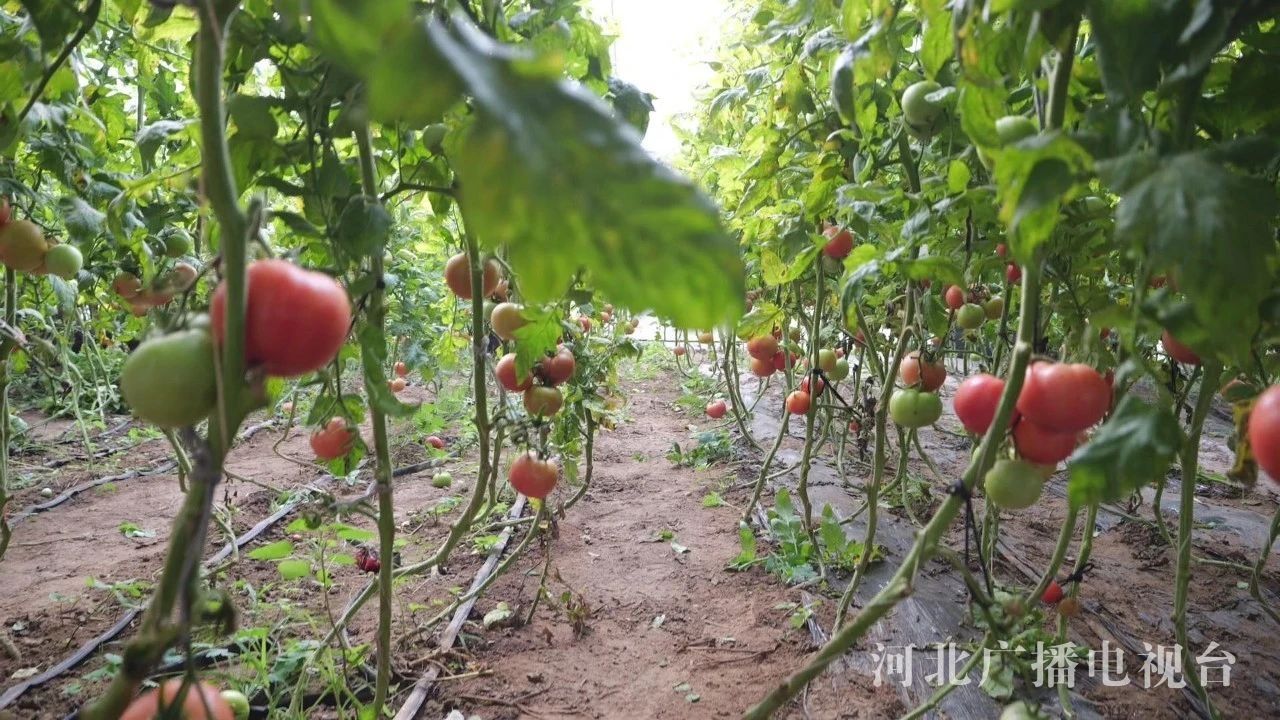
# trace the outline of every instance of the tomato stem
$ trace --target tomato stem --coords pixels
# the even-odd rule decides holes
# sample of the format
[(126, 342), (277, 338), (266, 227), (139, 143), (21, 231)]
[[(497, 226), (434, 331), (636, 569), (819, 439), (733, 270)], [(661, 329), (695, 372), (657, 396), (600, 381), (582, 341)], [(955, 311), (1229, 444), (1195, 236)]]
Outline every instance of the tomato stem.
[(1206, 360), (1189, 433), (1182, 446), (1177, 561), (1175, 578), (1174, 611), (1175, 638), (1180, 650), (1184, 677), (1202, 703), (1210, 718), (1216, 719), (1220, 716), (1198, 678), (1195, 656), (1190, 648), (1187, 627), (1187, 616), (1195, 506), (1195, 491), (1198, 472), (1199, 446), (1204, 424), (1217, 388), (1222, 368), (1216, 360)]
[[(380, 715), (387, 698), (390, 680), (391, 638), (393, 589), (392, 578), (395, 547), (395, 523), (393, 493), (393, 468), (387, 431), (386, 412), (372, 399), (386, 379), (380, 373), (374, 378), (369, 371), (370, 363), (365, 362), (364, 380), (368, 397), (374, 446), (375, 466), (374, 473), (378, 505), (377, 521), (381, 564), (378, 571), (379, 619), (377, 638), (375, 693), (372, 705), (374, 715)], [(385, 248), (380, 246), (370, 256), (370, 271), (377, 281), (368, 296), (366, 307), (366, 321), (382, 342), (382, 347), (372, 349), (375, 354), (383, 357), (386, 352), (385, 335), (386, 313), (383, 277)], [(355, 129), (364, 195), (372, 202), (378, 202), (378, 186), (368, 122), (362, 122)], [(371, 349), (361, 342), (361, 353), (368, 353)]]

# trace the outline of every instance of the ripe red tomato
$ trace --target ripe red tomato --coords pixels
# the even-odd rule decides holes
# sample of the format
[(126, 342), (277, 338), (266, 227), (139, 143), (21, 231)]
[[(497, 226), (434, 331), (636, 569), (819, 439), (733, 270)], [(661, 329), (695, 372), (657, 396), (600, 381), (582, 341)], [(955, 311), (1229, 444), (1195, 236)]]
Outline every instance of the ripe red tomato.
[(947, 307), (952, 310), (959, 310), (965, 303), (965, 294), (963, 289), (957, 285), (951, 285), (944, 291), (944, 301)]
[(947, 376), (947, 372), (943, 363), (939, 360), (930, 361), (922, 359), (920, 351), (913, 351), (906, 356), (900, 366), (899, 372), (902, 382), (909, 387), (919, 385), (918, 389), (928, 392), (935, 391), (943, 385)]
[(500, 384), (509, 392), (522, 392), (528, 389), (532, 384), (532, 376), (527, 374), (522, 378), (517, 378), (516, 353), (507, 353), (495, 364), (495, 374)]
[(771, 358), (771, 364), (775, 371), (783, 371), (787, 366), (787, 353), (783, 351), (776, 351)]
[(786, 399), (786, 407), (789, 413), (800, 415), (807, 414), (809, 410), (811, 402), (811, 398), (809, 393), (802, 390), (797, 390), (791, 392)]
[(584, 333), (590, 333), (592, 326), (591, 318), (586, 316), (579, 316), (577, 319), (579, 325)]
[(834, 225), (828, 225), (824, 231), (824, 235), (829, 239), (823, 249), (823, 253), (828, 257), (838, 260), (842, 260), (850, 254), (854, 245), (854, 237), (851, 231)]
[[(284, 260), (270, 259), (253, 262), (248, 269), (245, 345), (246, 360), (251, 367), (260, 365), (269, 376), (296, 377), (321, 368), (335, 357), (345, 342), (351, 320), (351, 311), (346, 291), (332, 277), (303, 269)], [(226, 287), (225, 280), (215, 291), (210, 308), (210, 318), (215, 340), (220, 344), (224, 334)]]
[(994, 419), (1005, 384), (1003, 380), (990, 374), (983, 373), (966, 378), (958, 387), (953, 400), (953, 407), (958, 418), (969, 433), (980, 434), (986, 433)]
[(750, 363), (751, 372), (757, 376), (763, 378), (768, 377), (776, 371), (774, 363), (770, 360), (766, 360), (759, 358), (751, 358)]
[(1111, 406), (1112, 392), (1103, 376), (1090, 366), (1082, 364), (1039, 362), (1029, 367), (1024, 385), (1017, 401), (1017, 407), (1024, 417), (1036, 423), (1044, 429), (1060, 433), (1073, 433), (1086, 429), (1102, 419)]
[(1177, 362), (1190, 365), (1200, 365), (1201, 359), (1195, 352), (1185, 345), (1181, 343), (1166, 329), (1162, 335), (1161, 342), (1167, 354)]
[(406, 389), (407, 385), (406, 379), (402, 377), (397, 377), (387, 382), (389, 389), (394, 393), (399, 393)]
[(561, 345), (557, 349), (556, 353), (550, 357), (543, 358), (535, 367), (534, 372), (537, 375), (549, 385), (559, 385), (570, 379), (576, 370), (576, 360), (573, 354), (565, 346)]
[[(467, 300), (472, 299), (471, 270), (467, 253), (458, 253), (448, 260), (445, 267), (445, 277), (446, 285), (461, 299)], [(500, 280), (500, 269), (496, 260), (490, 258), (484, 261), (483, 276), (483, 296), (491, 296), (497, 288)]]
[(816, 392), (811, 390), (811, 376), (805, 375), (800, 384), (800, 390), (808, 394), (819, 396), (823, 394), (826, 384), (824, 380), (819, 377), (816, 381)]
[(724, 417), (728, 409), (726, 401), (722, 399), (716, 399), (706, 405), (705, 411), (708, 416), (713, 419), (720, 419)]
[(1041, 598), (1043, 603), (1050, 605), (1058, 604), (1064, 598), (1064, 591), (1060, 584), (1055, 580), (1051, 580), (1043, 593)]
[(435, 435), (432, 435), (425, 438), (425, 443), (436, 449), (444, 449), (445, 443), (441, 438)]
[(1000, 243), (996, 245), (995, 251), (996, 255), (1003, 258), (1007, 256), (1007, 245), (1004, 243)]
[(686, 354), (686, 350), (684, 346), (678, 346), (673, 348), (673, 352), (676, 357), (681, 357)]
[(1259, 396), (1250, 414), (1248, 432), (1250, 446), (1259, 466), (1274, 479), (1280, 481), (1280, 385), (1273, 385)]
[(312, 433), (310, 440), (310, 445), (317, 458), (327, 461), (342, 457), (349, 453), (354, 444), (355, 434), (353, 430), (348, 428), (343, 418), (333, 418), (327, 426)]
[(771, 359), (778, 351), (778, 338), (766, 335), (754, 338), (748, 341), (746, 347), (748, 354), (754, 358), (760, 358)]
[[(217, 688), (207, 683), (188, 684), (182, 699), (181, 713), (178, 717), (182, 720), (234, 720), (234, 713)], [(120, 720), (151, 720), (162, 716), (169, 717), (173, 715), (171, 709), (181, 693), (185, 682), (183, 678), (174, 678), (165, 682), (157, 689), (147, 691), (134, 700), (126, 709)]]
[(1006, 267), (1005, 273), (1007, 281), (1011, 284), (1015, 284), (1021, 281), (1022, 273), (1020, 267), (1013, 263), (1008, 263)]
[(558, 478), (558, 466), (553, 460), (540, 460), (535, 452), (529, 451), (519, 456), (511, 466), (508, 478), (511, 485), (516, 491), (530, 498), (544, 499), (554, 487)]
[(524, 393), (523, 402), (527, 412), (532, 416), (545, 417), (550, 417), (558, 413), (563, 405), (563, 396), (560, 390), (554, 387), (538, 385), (531, 387)]
[(1056, 465), (1071, 455), (1078, 443), (1078, 435), (1074, 432), (1058, 432), (1044, 428), (1028, 418), (1024, 417), (1015, 426), (1013, 432), (1014, 444), (1020, 456), (1030, 462), (1042, 465)]
[(394, 374), (398, 377), (402, 378), (407, 377), (408, 371), (406, 364), (403, 362), (396, 362), (393, 368)]

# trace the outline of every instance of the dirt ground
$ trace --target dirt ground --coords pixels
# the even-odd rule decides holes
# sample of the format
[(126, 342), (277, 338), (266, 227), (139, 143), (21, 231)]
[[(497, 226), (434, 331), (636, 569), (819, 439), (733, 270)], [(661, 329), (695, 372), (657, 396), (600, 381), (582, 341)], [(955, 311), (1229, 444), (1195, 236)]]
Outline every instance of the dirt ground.
[[(441, 657), (431, 638), (413, 630), (470, 580), (484, 556), (467, 544), (442, 572), (405, 580), (396, 591), (395, 666), (403, 682), (391, 706), (399, 708), (414, 678), (434, 665), (444, 677), (419, 717), (510, 718), (734, 718), (807, 660), (818, 636), (831, 630), (835, 599), (816, 586), (787, 587), (758, 565), (740, 573), (725, 569), (739, 552), (738, 521), (762, 458), (739, 441), (732, 461), (701, 470), (675, 466), (666, 456), (674, 443), (688, 449), (693, 431), (713, 427), (708, 419), (678, 411), (679, 385), (670, 376), (627, 380), (628, 420), (598, 437), (592, 490), (556, 524), (550, 546), (537, 541), (476, 605), (455, 653)], [(0, 567), (0, 695), (26, 677), (45, 670), (144, 600), (148, 583), (158, 576), (170, 522), (182, 500), (165, 441), (125, 430), (96, 440), (96, 448), (118, 450), (89, 466), (79, 459), (52, 469), (45, 464), (84, 452), (76, 443), (56, 444), (66, 427), (55, 423), (42, 427), (34, 453), (14, 459), (26, 482), (10, 514), (92, 480), (120, 476), (17, 523), (13, 545)], [(1072, 640), (1097, 648), (1103, 640), (1129, 648), (1128, 670), (1137, 683), (1143, 643), (1172, 645), (1172, 552), (1146, 524), (1104, 509), (1095, 528), (1094, 569), (1085, 579), (1082, 614), (1070, 623)], [(873, 686), (875, 642), (896, 645), (974, 640), (962, 586), (946, 565), (930, 563), (910, 600), (881, 622), (847, 659), (818, 679), (786, 715), (816, 718), (895, 718), (928, 696), (927, 684)], [(1192, 644), (1213, 641), (1236, 656), (1231, 686), (1212, 692), (1224, 717), (1280, 717), (1280, 632), (1247, 593), (1247, 575), (1235, 566), (1197, 566), (1190, 595)], [(275, 565), (241, 555), (220, 565), (219, 583), (241, 605), (245, 623), (278, 629), (280, 637), (312, 637), (369, 579), (353, 567), (334, 567), (329, 593), (312, 583), (279, 583)], [(219, 490), (225, 521), (238, 535), (274, 511), (292, 490), (319, 483), (326, 475), (307, 461), (306, 438), (296, 432), (275, 450), (281, 428), (262, 430), (234, 451), (229, 468), (236, 477)], [(1273, 495), (1199, 487), (1197, 554), (1215, 562), (1253, 563), (1276, 504)], [(996, 582), (1026, 587), (1046, 562), (1065, 515), (1065, 477), (1059, 473), (1038, 505), (1001, 523), (1004, 551)], [(447, 530), (450, 515), (427, 522), (422, 511), (466, 492), (477, 468), (473, 450), (446, 466), (458, 480), (451, 489), (432, 488), (429, 471), (396, 479), (396, 499), (406, 564), (430, 555)], [(78, 666), (0, 710), (17, 718), (61, 718), (102, 688), (104, 672), (129, 636), (128, 630)], [(1131, 718), (1195, 716), (1185, 693), (1169, 689), (1109, 688), (1086, 680), (1072, 697), (1081, 717)], [(867, 469), (853, 462), (841, 479), (827, 451), (811, 473), (814, 499), (847, 518), (859, 504)], [(882, 506), (877, 541), (887, 552), (859, 592), (854, 612), (888, 577), (916, 530), (902, 506)], [(968, 458), (968, 444), (950, 413), (921, 439), (942, 476), (954, 479)], [(971, 684), (944, 702), (935, 717), (995, 717), (999, 707)], [(1203, 448), (1205, 471), (1222, 472), (1230, 461), (1226, 423), (1213, 419)], [(781, 396), (774, 387), (758, 405), (753, 430), (763, 444), (776, 433)], [(527, 625), (510, 621), (485, 629), (480, 618), (500, 608), (522, 621), (548, 568), (548, 589)], [(371, 603), (352, 622), (351, 642), (372, 643), (377, 611)], [(803, 427), (793, 421), (777, 462), (796, 463)], [(241, 553), (287, 538), (290, 516), (245, 547)], [(426, 457), (404, 427), (397, 459), (407, 464)], [(945, 486), (913, 461), (910, 473), (932, 483), (932, 502), (942, 498)], [(793, 611), (817, 599), (812, 620), (793, 628)], [(1165, 493), (1166, 518), (1176, 520), (1177, 477)], [(1275, 603), (1279, 562), (1273, 558), (1264, 585)], [(224, 531), (211, 530), (210, 555), (226, 545)], [(702, 499), (713, 490), (728, 504), (706, 508)], [(851, 538), (864, 532), (861, 519), (847, 525)], [(963, 537), (957, 525), (948, 541), (961, 549)], [(363, 488), (338, 484), (336, 492), (357, 495)], [(794, 485), (794, 472), (778, 477), (776, 485)], [(369, 520), (355, 516), (349, 524), (370, 529)], [(411, 397), (430, 399), (422, 388), (410, 388)], [(1150, 504), (1132, 511), (1149, 521)], [(560, 488), (553, 506), (574, 489)], [(214, 668), (235, 675), (233, 662)]]

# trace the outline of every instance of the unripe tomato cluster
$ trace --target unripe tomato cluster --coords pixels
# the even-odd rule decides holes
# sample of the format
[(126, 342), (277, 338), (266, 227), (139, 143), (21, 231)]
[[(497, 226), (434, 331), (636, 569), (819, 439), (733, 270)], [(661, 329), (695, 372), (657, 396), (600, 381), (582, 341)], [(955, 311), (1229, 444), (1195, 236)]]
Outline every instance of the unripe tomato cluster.
[(82, 253), (73, 245), (61, 244), (45, 237), (43, 228), (28, 220), (12, 220), (7, 200), (0, 198), (0, 262), (14, 271), (39, 275), (52, 274), (67, 280), (74, 279), (83, 267)]

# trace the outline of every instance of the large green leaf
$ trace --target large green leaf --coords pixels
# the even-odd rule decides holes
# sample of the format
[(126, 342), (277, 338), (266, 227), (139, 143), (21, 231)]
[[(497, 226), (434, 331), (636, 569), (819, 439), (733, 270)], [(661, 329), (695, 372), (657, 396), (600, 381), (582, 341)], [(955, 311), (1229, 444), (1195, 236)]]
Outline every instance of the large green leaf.
[(1097, 432), (1088, 444), (1077, 450), (1069, 461), (1070, 476), (1068, 494), (1072, 506), (1079, 507), (1090, 503), (1115, 501), (1162, 475), (1178, 451), (1182, 438), (1178, 422), (1169, 408), (1153, 405), (1130, 393), (1123, 399), (1113, 415)]
[(1022, 263), (1030, 261), (1036, 249), (1048, 239), (1061, 216), (1060, 207), (1077, 195), (1081, 182), (1088, 177), (1093, 160), (1086, 150), (1073, 140), (1061, 133), (1043, 133), (1002, 148), (990, 150), (995, 161), (995, 176), (1001, 204), (1000, 218), (1010, 229), (1010, 248), (1015, 258)]
[(1156, 270), (1173, 270), (1180, 289), (1191, 303), (1203, 341), (1188, 337), (1183, 340), (1199, 350), (1220, 349), (1230, 356), (1244, 357), (1259, 324), (1258, 307), (1276, 282), (1272, 263), (1277, 251), (1271, 224), (1279, 207), (1270, 183), (1235, 172), (1199, 152), (1165, 158), (1157, 169), (1135, 184), (1123, 197), (1116, 212), (1116, 236), (1157, 261)]
[(1113, 97), (1132, 97), (1154, 86), (1159, 77), (1159, 61), (1166, 47), (1176, 39), (1182, 24), (1175, 19), (1185, 4), (1182, 0), (1090, 0), (1086, 10), (1098, 49), (1099, 64), (1104, 84)]
[(22, 4), (28, 12), (40, 36), (42, 45), (46, 52), (54, 53), (60, 50), (66, 36), (75, 31), (82, 21), (77, 5), (73, 0), (23, 0)]
[(607, 106), (579, 86), (550, 78), (533, 58), (512, 48), (497, 45), (460, 17), (449, 26), (432, 20), (427, 28), (433, 42), (471, 95), (478, 113), (456, 161), (462, 210), (469, 227), (487, 248), (507, 245), (525, 297), (536, 302), (560, 296), (579, 269), (587, 269), (591, 283), (604, 289), (615, 302), (636, 310), (649, 310), (684, 327), (710, 327), (735, 320), (742, 312), (744, 280), (736, 244), (722, 229), (715, 206), (694, 187), (651, 157), (640, 145), (636, 132), (613, 117)]

